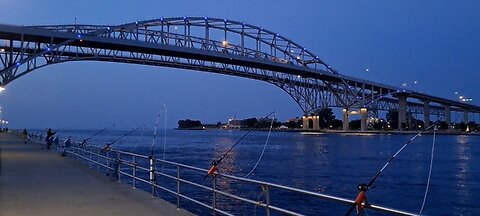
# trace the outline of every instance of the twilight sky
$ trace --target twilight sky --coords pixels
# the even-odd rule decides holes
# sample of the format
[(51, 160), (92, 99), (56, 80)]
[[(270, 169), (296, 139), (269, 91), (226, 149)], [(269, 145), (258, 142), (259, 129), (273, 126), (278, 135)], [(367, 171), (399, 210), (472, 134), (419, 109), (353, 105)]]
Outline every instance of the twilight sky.
[[(411, 0), (401, 1), (356, 1), (262, 1), (254, 0), (232, 1), (207, 1), (189, 0), (161, 1), (122, 1), (104, 0), (100, 1), (28, 0), (0, 0), (0, 23), (22, 25), (59, 24), (73, 24), (76, 17), (79, 24), (107, 24), (112, 25), (171, 16), (201, 16), (218, 17), (247, 22), (279, 33), (306, 47), (343, 74), (397, 86), (407, 83), (407, 87), (429, 94), (453, 99), (458, 96), (454, 92), (473, 98), (473, 103), (479, 104), (480, 96), (477, 86), (480, 77), (477, 73), (480, 66), (480, 1)], [(292, 98), (280, 89), (267, 83), (235, 77), (194, 71), (149, 66), (94, 62), (75, 62), (44, 67), (10, 83), (0, 95), (0, 103), (3, 117), (9, 120), (11, 128), (100, 128), (113, 123), (118, 127), (129, 128), (144, 124), (153, 126), (162, 103), (168, 103), (168, 127), (175, 127), (178, 120), (188, 118), (201, 120), (206, 123), (225, 122), (228, 117), (234, 116), (238, 118), (261, 117), (275, 110), (280, 121), (303, 114)]]

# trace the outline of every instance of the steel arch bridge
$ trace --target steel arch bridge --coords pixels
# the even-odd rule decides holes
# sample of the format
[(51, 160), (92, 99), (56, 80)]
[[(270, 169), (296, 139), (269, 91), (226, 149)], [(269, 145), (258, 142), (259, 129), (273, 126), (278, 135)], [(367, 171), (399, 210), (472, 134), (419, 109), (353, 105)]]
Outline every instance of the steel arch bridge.
[[(410, 97), (439, 104), (447, 104), (453, 106), (452, 111), (466, 110), (480, 112), (479, 107), (427, 95), (339, 74), (332, 67), (301, 45), (279, 34), (261, 27), (241, 22), (224, 19), (204, 17), (174, 17), (144, 21), (140, 21), (113, 26), (101, 25), (66, 25), (22, 26), (0, 25), (0, 85), (4, 86), (18, 78), (44, 66), (71, 61), (101, 61), (140, 64), (188, 69), (236, 76), (265, 81), (279, 87), (292, 97), (305, 114), (313, 114), (326, 107), (360, 108), (367, 107), (371, 110), (389, 110), (398, 108), (397, 93), (406, 94)], [(422, 103), (408, 101), (407, 104), (408, 110), (421, 114), (424, 107)], [(430, 105), (431, 114), (441, 114), (445, 108), (439, 105)]]

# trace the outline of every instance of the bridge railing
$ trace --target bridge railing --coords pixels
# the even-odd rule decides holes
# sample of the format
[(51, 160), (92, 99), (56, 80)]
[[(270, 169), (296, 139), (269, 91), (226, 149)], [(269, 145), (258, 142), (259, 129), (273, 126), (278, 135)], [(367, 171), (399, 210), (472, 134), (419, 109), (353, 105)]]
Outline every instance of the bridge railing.
[[(255, 208), (263, 208), (267, 215), (278, 213), (289, 215), (302, 215), (306, 214), (293, 209), (288, 204), (278, 205), (271, 203), (272, 199), (280, 200), (288, 194), (305, 199), (316, 198), (318, 203), (329, 201), (342, 204), (348, 207), (352, 205), (355, 201), (338, 197), (294, 188), (267, 182), (244, 178), (226, 174), (216, 173), (215, 177), (205, 181), (204, 177), (208, 170), (188, 165), (125, 151), (115, 149), (107, 150), (100, 146), (74, 144), (66, 146), (63, 139), (54, 143), (54, 149), (71, 158), (95, 168), (100, 172), (105, 172), (118, 180), (130, 183), (134, 189), (142, 183), (144, 189), (155, 197), (162, 191), (175, 197), (174, 203), (180, 208), (183, 200), (189, 201), (212, 211), (212, 214), (235, 215), (232, 208), (226, 208), (230, 205), (220, 204), (228, 198), (235, 201), (237, 205), (251, 205)], [(254, 194), (260, 193), (264, 198), (260, 201), (257, 196), (250, 196), (246, 194), (234, 194), (235, 190), (222, 189), (222, 185), (227, 179), (240, 185), (259, 191), (249, 191)], [(411, 213), (375, 205), (369, 205), (365, 207), (376, 211), (399, 215), (416, 215)], [(197, 190), (191, 194), (184, 193), (181, 189), (191, 187)], [(40, 136), (34, 136), (40, 144), (45, 144)], [(198, 191), (202, 191), (200, 196), (194, 196)], [(158, 181), (161, 176), (162, 181)]]

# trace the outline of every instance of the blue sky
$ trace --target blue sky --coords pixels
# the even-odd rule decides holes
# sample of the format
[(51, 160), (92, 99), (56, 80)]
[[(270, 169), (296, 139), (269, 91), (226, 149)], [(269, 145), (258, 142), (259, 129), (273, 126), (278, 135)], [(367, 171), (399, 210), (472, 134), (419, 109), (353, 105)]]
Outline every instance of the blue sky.
[[(477, 90), (480, 49), (480, 1), (379, 1), (179, 1), (71, 1), (47, 0), (39, 1), (1, 0), (0, 23), (23, 25), (52, 24), (72, 24), (76, 19), (79, 24), (107, 24), (111, 25), (170, 16), (202, 16), (219, 17), (242, 21), (263, 27), (282, 34), (306, 47), (343, 74), (397, 86), (407, 82), (408, 87), (433, 95), (454, 99), (454, 92), (473, 98), (476, 104), (480, 99), (480, 94)], [(263, 82), (228, 76), (194, 71), (148, 66), (92, 62), (76, 62), (45, 67), (12, 82), (0, 96), (3, 117), (8, 119), (12, 128), (98, 128), (114, 123), (121, 127), (135, 127), (142, 124), (153, 125), (158, 111), (163, 103), (167, 103), (169, 127), (174, 127), (179, 119), (190, 118), (209, 123), (223, 121), (232, 116), (239, 118), (264, 116), (274, 110), (282, 121), (302, 114), (301, 110), (289, 96), (277, 87)], [(418, 84), (413, 86), (415, 80)]]

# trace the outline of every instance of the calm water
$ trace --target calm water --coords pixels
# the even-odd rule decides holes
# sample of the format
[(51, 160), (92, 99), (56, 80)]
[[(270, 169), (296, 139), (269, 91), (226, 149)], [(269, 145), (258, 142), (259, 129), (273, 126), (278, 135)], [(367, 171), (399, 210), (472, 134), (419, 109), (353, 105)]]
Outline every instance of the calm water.
[[(276, 132), (271, 135), (263, 160), (250, 178), (317, 192), (353, 199), (356, 195), (357, 183), (368, 182), (384, 164), (412, 135), (353, 135)], [(431, 184), (425, 208), (423, 213), (427, 215), (480, 215), (480, 136), (459, 136), (437, 136)], [(423, 135), (410, 144), (393, 162), (376, 181), (376, 187), (368, 192), (368, 198), (370, 203), (416, 213), (420, 210), (428, 175), (432, 140), (433, 135)], [(166, 140), (166, 159), (172, 161), (209, 169), (211, 158), (218, 158), (246, 132), (221, 130), (189, 131), (168, 130)], [(243, 177), (252, 168), (259, 156), (267, 137), (267, 132), (251, 132), (231, 153), (221, 164), (221, 172)], [(309, 215), (343, 215), (350, 206), (306, 197), (296, 197), (272, 191), (272, 203), (276, 205), (286, 205), (289, 209), (296, 210)], [(116, 143), (111, 147), (148, 154), (152, 143), (152, 131), (138, 131)], [(252, 206), (240, 206), (230, 201), (218, 204), (234, 213), (243, 215), (264, 214)], [(91, 143), (100, 145), (122, 135), (126, 131), (107, 131), (92, 139)], [(259, 191), (248, 189), (233, 183), (220, 182), (220, 187), (228, 191), (238, 193), (251, 193), (259, 195)], [(59, 135), (63, 138), (68, 135), (79, 140), (90, 136), (96, 131), (59, 131)], [(211, 214), (206, 210), (186, 201), (182, 201), (182, 207), (200, 215)], [(164, 137), (162, 130), (157, 136), (155, 151), (158, 157), (162, 157)], [(370, 210), (368, 215), (379, 215)], [(197, 194), (207, 200), (207, 195)], [(170, 196), (165, 199), (175, 201)]]

